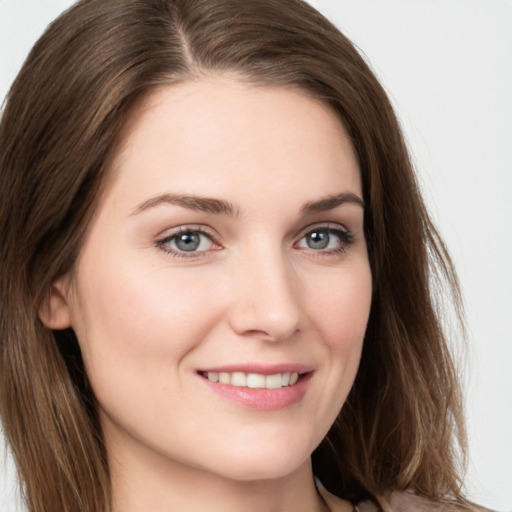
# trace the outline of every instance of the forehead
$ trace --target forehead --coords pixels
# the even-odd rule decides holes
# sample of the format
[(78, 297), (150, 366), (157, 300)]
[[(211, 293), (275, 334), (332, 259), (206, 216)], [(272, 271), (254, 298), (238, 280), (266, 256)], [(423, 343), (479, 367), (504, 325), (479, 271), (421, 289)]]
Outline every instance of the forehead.
[(351, 141), (341, 121), (330, 107), (296, 89), (251, 85), (229, 78), (220, 77), (157, 88), (150, 92), (135, 108), (125, 128), (119, 149), (113, 161), (114, 181), (128, 181), (139, 184), (135, 187), (138, 195), (154, 193), (151, 189), (158, 181), (162, 187), (169, 186), (180, 192), (187, 192), (192, 185), (195, 193), (232, 192), (239, 195), (243, 187), (255, 193), (287, 188), (291, 193), (296, 185), (308, 181), (311, 194), (325, 194), (327, 189), (334, 187), (360, 189), (359, 170)]

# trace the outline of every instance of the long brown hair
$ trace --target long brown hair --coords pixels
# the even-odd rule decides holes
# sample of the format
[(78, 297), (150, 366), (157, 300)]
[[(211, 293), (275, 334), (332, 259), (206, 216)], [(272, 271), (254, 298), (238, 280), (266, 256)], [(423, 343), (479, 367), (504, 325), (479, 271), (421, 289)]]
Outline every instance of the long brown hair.
[(462, 502), (456, 453), (465, 446), (458, 383), (437, 310), (437, 282), (444, 281), (459, 301), (457, 284), (451, 262), (422, 202), (399, 125), (383, 89), (350, 41), (309, 5), (300, 0), (83, 0), (57, 19), (35, 45), (10, 91), (0, 126), (0, 348), (0, 405), (5, 434), (11, 445), (30, 511), (108, 512), (110, 507), (109, 471), (94, 399), (85, 374), (73, 330), (53, 332), (42, 325), (37, 313), (55, 279), (72, 268), (105, 181), (121, 130), (136, 102), (153, 87), (197, 79), (204, 75), (229, 73), (248, 83), (297, 88), (329, 105), (338, 114), (350, 134), (359, 159), (366, 204), (365, 227), (374, 284), (373, 302), (359, 372), (349, 397), (327, 437), (313, 454), (313, 470), (331, 492), (354, 501), (412, 487), (426, 497)]

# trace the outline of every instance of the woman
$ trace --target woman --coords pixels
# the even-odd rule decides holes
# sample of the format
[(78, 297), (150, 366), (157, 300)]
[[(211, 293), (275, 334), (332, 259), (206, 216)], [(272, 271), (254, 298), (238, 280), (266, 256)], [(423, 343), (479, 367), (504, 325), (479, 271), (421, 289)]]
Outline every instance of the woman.
[(2, 297), (2, 417), (31, 511), (240, 510), (376, 510), (470, 509), (461, 494), (455, 454), (465, 443), (457, 380), (434, 305), (437, 278), (445, 278), (458, 299), (457, 283), (445, 250), (423, 206), (395, 116), (380, 85), (348, 40), (317, 12), (300, 0), (111, 0), (83, 0), (54, 23), (36, 45), (11, 89), (0, 129)]

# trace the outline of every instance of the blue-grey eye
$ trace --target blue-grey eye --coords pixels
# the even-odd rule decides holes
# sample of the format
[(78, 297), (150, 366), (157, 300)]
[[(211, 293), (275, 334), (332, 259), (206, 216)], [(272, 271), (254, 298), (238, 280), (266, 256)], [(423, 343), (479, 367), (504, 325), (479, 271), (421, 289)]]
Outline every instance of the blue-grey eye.
[(298, 242), (297, 247), (302, 248), (312, 249), (317, 251), (342, 248), (344, 244), (349, 243), (348, 234), (340, 229), (326, 228), (318, 228), (312, 230), (303, 236)]
[(332, 235), (330, 233), (323, 231), (314, 231), (309, 233), (305, 236), (306, 242), (309, 248), (315, 249), (319, 250), (328, 248), (330, 240)]
[(190, 230), (171, 236), (166, 244), (172, 249), (182, 252), (186, 252), (205, 251), (211, 248), (213, 242), (208, 236), (198, 231), (194, 231)]

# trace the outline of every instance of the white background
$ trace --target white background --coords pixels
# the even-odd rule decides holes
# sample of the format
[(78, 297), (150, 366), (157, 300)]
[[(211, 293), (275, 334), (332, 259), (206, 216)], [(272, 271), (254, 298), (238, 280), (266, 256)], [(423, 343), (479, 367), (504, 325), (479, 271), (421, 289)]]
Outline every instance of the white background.
[[(469, 496), (482, 504), (499, 511), (512, 511), (512, 298), (512, 0), (310, 0), (361, 48), (388, 91), (400, 115), (428, 203), (454, 257), (465, 295), (469, 331), (466, 394), (471, 463), (466, 481)], [(0, 0), (0, 99), (4, 96), (26, 54), (49, 21), (72, 3), (68, 0)], [(4, 465), (0, 459), (0, 512), (15, 512), (16, 508), (14, 469), (10, 460)]]

